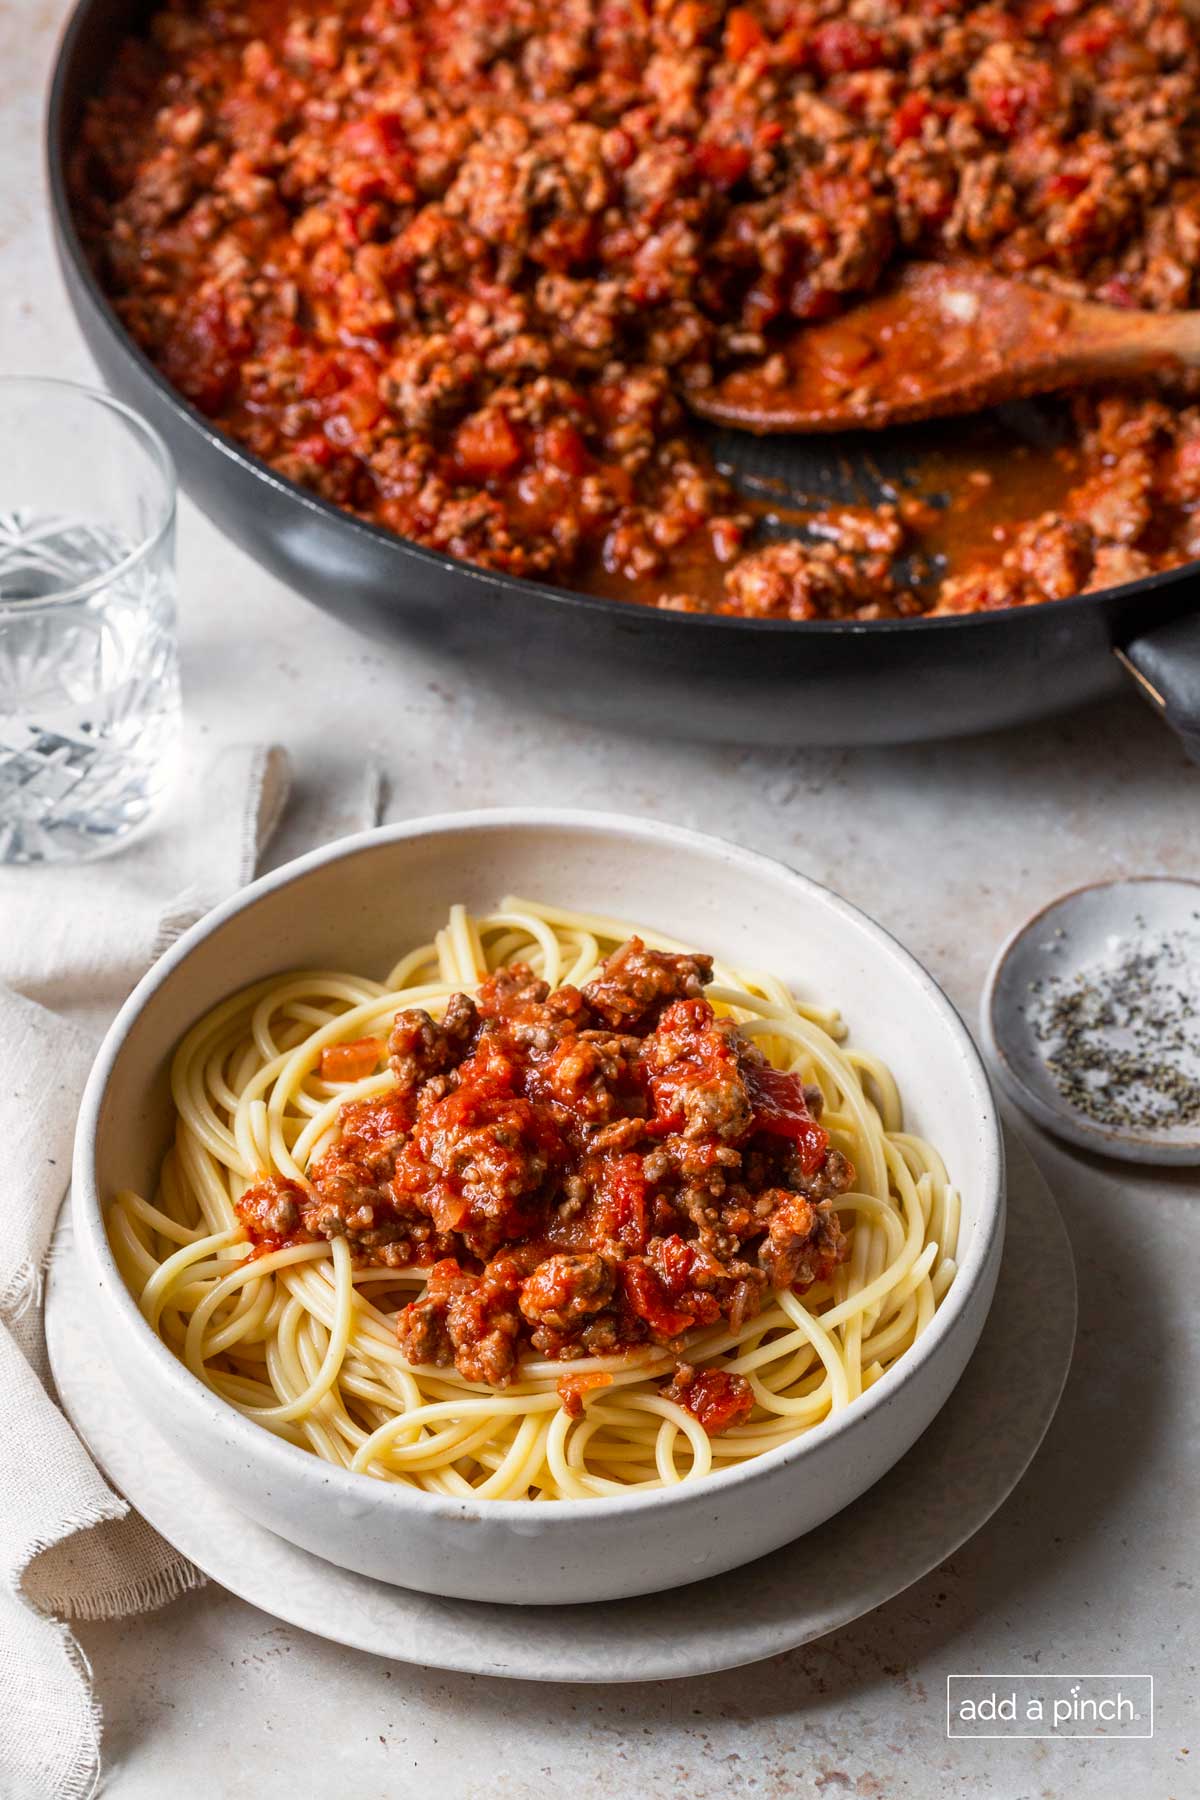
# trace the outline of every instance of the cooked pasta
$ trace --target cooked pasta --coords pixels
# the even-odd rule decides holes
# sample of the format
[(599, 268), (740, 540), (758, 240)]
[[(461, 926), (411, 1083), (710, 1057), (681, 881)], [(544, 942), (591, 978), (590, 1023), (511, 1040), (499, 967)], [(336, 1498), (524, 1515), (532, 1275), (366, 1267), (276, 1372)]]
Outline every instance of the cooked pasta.
[[(435, 1493), (490, 1499), (578, 1500), (678, 1484), (785, 1445), (856, 1402), (924, 1331), (954, 1277), (959, 1201), (936, 1149), (903, 1129), (900, 1095), (887, 1068), (847, 1041), (837, 1013), (795, 998), (771, 973), (716, 965), (647, 928), (511, 898), (481, 917), (454, 906), (434, 941), (406, 951), (383, 981), (321, 969), (273, 977), (225, 1001), (186, 1034), (173, 1063), (176, 1130), (153, 1202), (126, 1189), (107, 1211), (113, 1253), (148, 1322), (197, 1377), (247, 1418), (333, 1464)], [(482, 1201), (505, 1181), (526, 1183), (503, 1230)], [(585, 1069), (587, 1105), (608, 1107), (599, 1124), (563, 1098)]]

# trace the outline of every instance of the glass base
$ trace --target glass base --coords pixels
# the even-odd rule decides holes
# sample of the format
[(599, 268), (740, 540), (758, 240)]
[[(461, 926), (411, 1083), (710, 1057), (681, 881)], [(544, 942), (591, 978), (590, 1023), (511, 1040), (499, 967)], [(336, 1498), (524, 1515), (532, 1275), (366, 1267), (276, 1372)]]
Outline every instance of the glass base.
[(0, 731), (0, 865), (62, 864), (95, 859), (119, 850), (153, 821), (173, 781), (179, 719), (173, 707), (144, 723), (133, 754), (119, 754), (113, 746), (67, 740), (46, 732), (28, 735), (18, 750), (6, 744)]
[(159, 811), (159, 801), (155, 799), (136, 814), (131, 814), (118, 826), (107, 823), (100, 829), (83, 822), (62, 821), (47, 825), (20, 822), (0, 824), (0, 866), (69, 864), (100, 859), (123, 848), (152, 824)]

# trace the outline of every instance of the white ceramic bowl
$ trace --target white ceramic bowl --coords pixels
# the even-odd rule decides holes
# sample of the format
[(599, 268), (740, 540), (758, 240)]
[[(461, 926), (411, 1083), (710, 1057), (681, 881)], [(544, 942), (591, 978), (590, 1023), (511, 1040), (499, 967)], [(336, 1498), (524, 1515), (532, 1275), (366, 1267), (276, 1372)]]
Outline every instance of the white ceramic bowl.
[[(994, 1291), (1004, 1231), (1003, 1145), (985, 1071), (966, 1029), (931, 978), (887, 933), (830, 891), (779, 864), (720, 840), (650, 821), (584, 812), (510, 810), (429, 817), (340, 841), (263, 878), (189, 931), (138, 985), (107, 1035), (83, 1098), (74, 1160), (73, 1219), (102, 1342), (146, 1418), (204, 1478), (258, 1522), (336, 1564), (429, 1593), (517, 1603), (584, 1602), (662, 1590), (737, 1566), (811, 1530), (857, 1497), (908, 1450), (947, 1399), (977, 1342)], [(338, 966), (379, 976), (405, 946), (428, 940), (454, 900), (484, 911), (508, 891), (645, 923), (730, 959), (772, 969), (799, 993), (840, 1007), (854, 1041), (886, 1059), (899, 1081), (909, 1126), (937, 1144), (963, 1199), (958, 1276), (920, 1342), (853, 1406), (795, 1443), (676, 1490), (589, 1501), (475, 1503), (434, 1496), (340, 1470), (274, 1437), (217, 1399), (183, 1367), (145, 1323), (118, 1273), (105, 1236), (101, 1208), (121, 1185), (152, 1189), (170, 1133), (169, 1062), (180, 1037), (214, 1004), (246, 984), (297, 966)]]

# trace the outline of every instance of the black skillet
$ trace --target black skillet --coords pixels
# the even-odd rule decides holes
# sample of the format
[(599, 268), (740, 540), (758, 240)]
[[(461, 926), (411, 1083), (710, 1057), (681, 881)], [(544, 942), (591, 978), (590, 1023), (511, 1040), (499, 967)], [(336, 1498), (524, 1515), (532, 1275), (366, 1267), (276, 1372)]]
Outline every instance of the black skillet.
[[(185, 489), (214, 522), (260, 563), (310, 600), (371, 634), (420, 641), (459, 662), (464, 678), (503, 683), (518, 705), (547, 706), (620, 729), (685, 737), (784, 745), (892, 743), (946, 737), (1030, 721), (1106, 695), (1123, 683), (1123, 664), (1200, 761), (1200, 562), (1119, 588), (1047, 605), (980, 615), (898, 621), (795, 624), (676, 614), (581, 595), (471, 567), (356, 520), (284, 479), (219, 432), (173, 390), (126, 334), (96, 283), (71, 218), (64, 173), (81, 115), (126, 34), (141, 27), (152, 8), (143, 0), (80, 0), (61, 43), (48, 106), (48, 168), (57, 248), (70, 299), (93, 356), (110, 387), (157, 426), (175, 454)], [(928, 426), (857, 439), (755, 439), (727, 432), (707, 440), (740, 481), (790, 497), (868, 499), (899, 484), (932, 441)], [(1054, 409), (1013, 408), (1003, 424), (1020, 440), (1053, 428)]]

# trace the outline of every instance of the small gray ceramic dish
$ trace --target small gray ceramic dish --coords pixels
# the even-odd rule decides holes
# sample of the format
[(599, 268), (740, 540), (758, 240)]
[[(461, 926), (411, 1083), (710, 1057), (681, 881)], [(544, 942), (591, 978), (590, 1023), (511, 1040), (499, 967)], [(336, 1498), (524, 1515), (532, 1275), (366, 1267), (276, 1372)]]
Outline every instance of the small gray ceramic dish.
[[(663, 1590), (735, 1567), (813, 1529), (869, 1488), (924, 1432), (961, 1377), (988, 1314), (999, 1267), (1005, 1220), (1002, 1140), (985, 1070), (965, 1026), (927, 973), (880, 927), (816, 882), (732, 844), (655, 822), (612, 815), (523, 809), (431, 817), (337, 842), (262, 879), (189, 930), (134, 990), (104, 1042), (82, 1102), (73, 1175), (73, 1224), (101, 1342), (140, 1410), (196, 1471), (257, 1522), (340, 1567), (429, 1593), (523, 1604), (594, 1601)], [(252, 1424), (197, 1380), (151, 1330), (119, 1275), (105, 1235), (103, 1208), (121, 1186), (152, 1190), (172, 1126), (168, 1066), (181, 1035), (224, 997), (264, 977), (297, 967), (341, 967), (382, 975), (403, 947), (429, 940), (454, 900), (481, 911), (512, 891), (647, 924), (745, 966), (770, 968), (795, 991), (839, 1006), (857, 1043), (884, 1059), (898, 1077), (909, 1127), (936, 1143), (963, 1197), (957, 1277), (923, 1336), (862, 1398), (794, 1443), (679, 1488), (595, 1500), (530, 1502), (456, 1500), (372, 1479), (326, 1463)]]
[[(1200, 1120), (1150, 1127), (1108, 1122), (1079, 1109), (1064, 1094), (1047, 1059), (1059, 1040), (1047, 1030), (1047, 1008), (1058, 997), (1095, 983), (1097, 970), (1112, 969), (1140, 951), (1152, 953), (1165, 942), (1186, 946), (1192, 939), (1200, 955), (1200, 882), (1154, 875), (1091, 885), (1063, 894), (1020, 926), (1000, 948), (987, 978), (981, 1004), (981, 1036), (1001, 1084), (1015, 1103), (1051, 1132), (1083, 1148), (1128, 1161), (1152, 1164), (1200, 1164)], [(1200, 1059), (1181, 1058), (1185, 1079), (1200, 1079)], [(1200, 963), (1195, 963), (1192, 981), (1200, 981)], [(1175, 978), (1168, 969), (1163, 979), (1169, 987)], [(1193, 1033), (1200, 1042), (1200, 1014)]]

